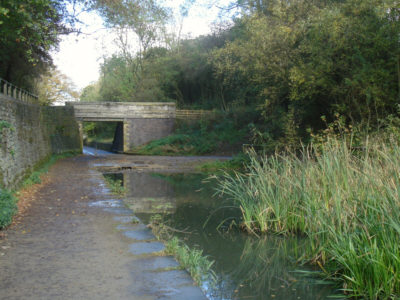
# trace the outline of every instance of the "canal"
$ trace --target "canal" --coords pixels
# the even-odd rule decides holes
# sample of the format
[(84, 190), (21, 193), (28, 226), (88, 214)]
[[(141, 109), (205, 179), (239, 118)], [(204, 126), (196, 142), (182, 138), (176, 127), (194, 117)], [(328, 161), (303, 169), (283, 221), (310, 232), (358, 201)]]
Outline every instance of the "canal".
[(117, 180), (123, 185), (125, 193), (124, 202), (143, 223), (149, 224), (154, 216), (175, 230), (173, 234), (191, 248), (200, 249), (209, 259), (214, 261), (212, 269), (216, 276), (216, 281), (211, 282), (206, 280), (202, 284), (203, 291), (209, 299), (326, 299), (335, 294), (335, 289), (327, 283), (310, 276), (310, 272), (317, 271), (311, 267), (298, 265), (297, 260), (308, 245), (307, 240), (299, 237), (284, 237), (273, 235), (259, 237), (241, 232), (236, 225), (240, 223), (240, 210), (228, 199), (216, 194), (215, 190), (216, 182), (202, 174), (160, 173), (126, 171), (122, 173), (107, 173), (103, 175), (109, 179)]

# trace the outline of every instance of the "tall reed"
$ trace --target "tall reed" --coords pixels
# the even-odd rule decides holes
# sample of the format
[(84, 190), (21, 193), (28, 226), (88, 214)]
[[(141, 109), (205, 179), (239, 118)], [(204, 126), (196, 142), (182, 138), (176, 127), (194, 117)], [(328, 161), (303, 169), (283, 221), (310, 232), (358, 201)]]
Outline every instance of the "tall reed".
[(341, 283), (344, 292), (352, 296), (385, 299), (400, 297), (400, 145), (397, 141), (366, 143), (365, 149), (352, 151), (346, 141), (329, 140), (320, 149), (306, 148), (299, 154), (289, 153), (284, 155), (276, 154), (261, 159), (253, 153), (247, 173), (225, 174), (220, 181), (220, 191), (232, 197), (240, 206), (243, 217), (243, 227), (251, 232), (258, 233), (302, 234), (308, 236), (312, 250), (304, 254), (304, 258), (318, 263), (324, 271), (326, 276)]

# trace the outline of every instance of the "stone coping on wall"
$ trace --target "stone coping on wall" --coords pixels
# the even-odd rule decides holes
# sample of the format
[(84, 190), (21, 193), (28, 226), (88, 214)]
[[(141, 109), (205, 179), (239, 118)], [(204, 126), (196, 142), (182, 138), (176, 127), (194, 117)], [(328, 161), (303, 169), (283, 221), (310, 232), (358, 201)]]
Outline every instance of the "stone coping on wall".
[(166, 119), (175, 118), (176, 114), (176, 107), (175, 103), (167, 102), (71, 102), (66, 105), (74, 107), (76, 119), (83, 121), (122, 121), (128, 119), (136, 119), (140, 118), (153, 119)]
[(66, 105), (74, 105), (72, 106), (79, 105), (111, 105), (109, 104), (116, 105), (125, 105), (129, 106), (133, 105), (150, 106), (155, 106), (160, 105), (165, 106), (163, 105), (171, 106), (175, 107), (177, 105), (173, 102), (116, 102), (108, 101), (90, 102), (70, 101), (71, 102), (66, 102)]

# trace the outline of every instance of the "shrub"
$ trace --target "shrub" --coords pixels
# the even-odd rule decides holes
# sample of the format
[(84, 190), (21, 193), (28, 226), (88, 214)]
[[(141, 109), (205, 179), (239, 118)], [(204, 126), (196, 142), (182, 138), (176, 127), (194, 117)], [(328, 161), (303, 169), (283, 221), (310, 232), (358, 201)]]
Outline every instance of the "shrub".
[(11, 192), (8, 191), (3, 189), (0, 189), (0, 229), (5, 227), (11, 224), (13, 215), (17, 212), (17, 207), (16, 203), (17, 201), (16, 199)]

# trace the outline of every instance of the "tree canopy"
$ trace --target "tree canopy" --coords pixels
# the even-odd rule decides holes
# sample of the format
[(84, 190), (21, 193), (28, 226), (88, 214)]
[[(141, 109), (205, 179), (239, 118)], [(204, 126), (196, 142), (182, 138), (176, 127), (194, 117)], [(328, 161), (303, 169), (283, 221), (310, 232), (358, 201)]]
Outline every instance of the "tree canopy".
[[(172, 13), (158, 1), (84, 0), (2, 0), (0, 4), (0, 76), (26, 89), (34, 85), (34, 78), (48, 70), (52, 64), (49, 51), (57, 47), (61, 35), (72, 31), (71, 23), (74, 19), (67, 7), (76, 2), (83, 3), (98, 11), (104, 18), (106, 25), (117, 30), (119, 51), (102, 62), (100, 80), (83, 91), (82, 101), (174, 101), (181, 107), (215, 108), (222, 109), (251, 107), (258, 110), (264, 121), (258, 125), (263, 137), (276, 140), (303, 139), (322, 129), (338, 115), (342, 116), (347, 124), (354, 123), (377, 127), (388, 114), (395, 113), (400, 102), (400, 10), (397, 0), (295, 0), (291, 1), (273, 0), (237, 0), (222, 9), (232, 16), (227, 25), (216, 26), (212, 34), (191, 39), (173, 38), (167, 28)], [(187, 0), (188, 7), (195, 1)]]
[[(395, 113), (400, 100), (400, 10), (396, 0), (345, 0), (341, 1), (303, 0), (286, 1), (276, 0), (236, 0), (223, 9), (227, 11), (235, 10), (230, 25), (216, 29), (210, 35), (182, 41), (177, 45), (162, 47), (156, 43), (140, 52), (132, 53), (128, 60), (123, 51), (105, 60), (96, 99), (132, 101), (151, 100), (158, 101), (163, 100), (176, 101), (180, 107), (192, 106), (205, 108), (256, 107), (264, 119), (261, 129), (266, 137), (286, 141), (289, 137), (308, 138), (309, 134), (325, 128), (327, 122), (333, 122), (337, 115), (342, 115), (348, 124), (354, 123), (377, 127), (387, 114)], [(116, 24), (114, 13), (106, 19)]]
[(73, 30), (70, 25), (72, 21), (66, 7), (69, 2), (65, 1), (45, 0), (1, 0), (0, 5), (0, 77), (1, 77), (23, 88), (32, 89), (34, 85), (34, 79), (44, 72), (52, 63), (50, 51), (58, 46), (60, 35), (69, 33)]
[(40, 76), (36, 83), (36, 91), (37, 89), (40, 104), (44, 105), (48, 105), (54, 103), (62, 104), (66, 101), (77, 101), (79, 97), (79, 94), (72, 80), (62, 73), (56, 68), (52, 68), (44, 74)]

